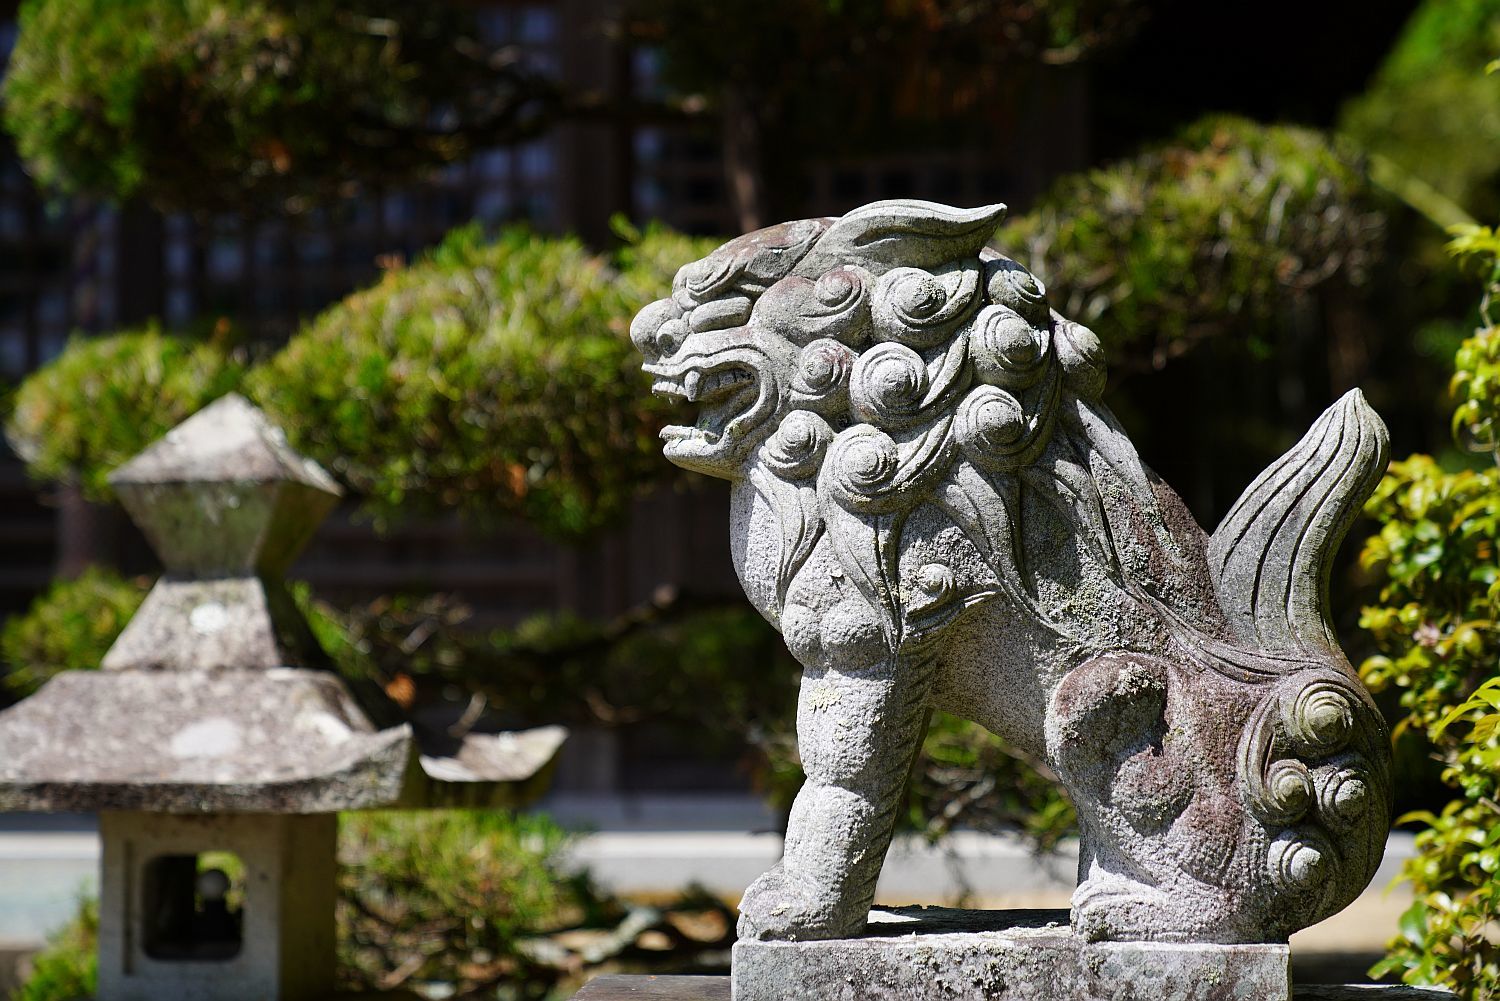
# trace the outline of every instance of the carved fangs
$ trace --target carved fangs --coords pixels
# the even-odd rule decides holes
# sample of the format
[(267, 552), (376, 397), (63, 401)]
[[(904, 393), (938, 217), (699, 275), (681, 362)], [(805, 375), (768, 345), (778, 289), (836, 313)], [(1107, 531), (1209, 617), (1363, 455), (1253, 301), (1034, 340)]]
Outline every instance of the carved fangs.
[(735, 437), (731, 430), (744, 425), (757, 423), (767, 395), (755, 371), (746, 365), (730, 362), (711, 368), (699, 366), (686, 367), (671, 375), (657, 374), (652, 391), (659, 396), (682, 398), (701, 407), (695, 425), (674, 425), (664, 428), (661, 433), (668, 454), (696, 469), (693, 457), (708, 458)]
[(652, 386), (653, 393), (666, 397), (680, 397), (694, 403), (707, 403), (723, 397), (738, 387), (755, 383), (755, 374), (743, 368), (735, 366), (711, 372), (695, 369), (687, 371), (680, 380), (662, 377), (657, 379)]

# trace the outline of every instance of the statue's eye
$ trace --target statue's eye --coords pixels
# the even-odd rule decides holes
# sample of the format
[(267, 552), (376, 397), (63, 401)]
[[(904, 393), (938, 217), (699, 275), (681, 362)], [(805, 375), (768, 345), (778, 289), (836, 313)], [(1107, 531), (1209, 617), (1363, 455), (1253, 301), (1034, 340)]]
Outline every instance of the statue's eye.
[(676, 353), (686, 338), (688, 331), (687, 325), (681, 318), (666, 321), (658, 330), (656, 336), (656, 348), (660, 357), (668, 357)]

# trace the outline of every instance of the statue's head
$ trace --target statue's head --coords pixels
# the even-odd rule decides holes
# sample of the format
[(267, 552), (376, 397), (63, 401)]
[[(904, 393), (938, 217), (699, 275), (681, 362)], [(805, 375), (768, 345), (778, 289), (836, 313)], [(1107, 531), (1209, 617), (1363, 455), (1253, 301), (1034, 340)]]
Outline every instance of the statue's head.
[[(671, 297), (654, 302), (639, 313), (630, 332), (659, 393), (683, 397), (700, 408), (694, 426), (664, 429), (665, 456), (682, 467), (725, 478), (736, 478), (758, 447), (777, 434), (770, 451), (794, 465), (797, 454), (821, 457), (833, 435), (862, 424), (895, 434), (953, 413), (976, 382), (992, 386), (981, 411), (1026, 424), (1024, 403), (1007, 409), (1053, 360), (1052, 321), (1041, 284), (1021, 266), (984, 249), (1005, 211), (1003, 204), (964, 211), (927, 202), (900, 200), (873, 203), (842, 217), (790, 222), (741, 236), (678, 271)], [(1088, 369), (1099, 368), (1095, 344), (1081, 344)]]

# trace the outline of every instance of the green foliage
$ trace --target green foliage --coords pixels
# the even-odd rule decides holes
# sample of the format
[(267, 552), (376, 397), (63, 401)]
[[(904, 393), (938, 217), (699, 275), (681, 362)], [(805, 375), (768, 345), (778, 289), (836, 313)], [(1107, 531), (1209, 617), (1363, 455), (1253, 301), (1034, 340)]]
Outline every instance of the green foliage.
[(1500, 293), (1500, 235), (1488, 227), (1455, 227), (1449, 249), (1454, 256), (1483, 274), (1486, 284), (1480, 307), (1482, 327), (1460, 347), (1455, 360), (1456, 369), (1451, 388), (1458, 401), (1453, 417), (1454, 434), (1474, 450), (1495, 453), (1500, 447), (1500, 337), (1491, 311), (1494, 297)]
[(1369, 88), (1345, 108), (1339, 130), (1364, 148), (1427, 185), (1472, 214), (1488, 215), (1500, 209), (1495, 182), (1500, 179), (1500, 78), (1482, 72), (1500, 48), (1500, 0), (1426, 0), (1413, 15)]
[(29, 695), (55, 674), (65, 670), (97, 668), (105, 652), (145, 598), (144, 582), (92, 567), (75, 579), (55, 582), (46, 593), (36, 599), (25, 614), (9, 618), (0, 629), (0, 687), (18, 699)]
[(574, 239), (544, 237), (517, 226), (488, 241), (473, 227), (457, 230), (427, 257), (339, 303), (310, 322), (278, 353), (248, 371), (220, 334), (204, 341), (164, 334), (154, 327), (102, 338), (76, 338), (58, 358), (25, 380), (14, 395), (6, 433), (36, 479), (79, 483), (91, 499), (108, 498), (107, 473), (202, 406), (230, 390), (242, 390), (263, 406), (296, 444), (362, 495), (366, 511), (379, 518), (454, 510), (481, 522), (507, 515), (521, 516), (556, 537), (577, 540), (619, 517), (638, 488), (670, 473), (659, 457), (658, 433), (670, 406), (652, 397), (628, 337), (629, 320), (641, 305), (667, 292), (675, 269), (715, 245), (653, 224), (640, 232), (621, 226), (630, 239), (612, 258), (590, 252)]
[(528, 938), (577, 918), (586, 901), (586, 886), (560, 877), (555, 860), (566, 839), (562, 831), (545, 816), (484, 812), (442, 812), (349, 814), (341, 820), (339, 895), (339, 956), (344, 987), (354, 990), (389, 990), (431, 981), (454, 985), (459, 996), (487, 990), (492, 998), (545, 998), (558, 981), (558, 971), (535, 961), (524, 947)]
[(75, 337), (61, 355), (25, 379), (12, 398), (5, 433), (35, 479), (77, 483), (90, 500), (109, 497), (106, 474), (150, 444), (195, 411), (237, 386), (244, 368), (223, 345), (223, 335), (207, 340), (170, 335), (153, 326), (100, 338)]
[(344, 192), (356, 180), (375, 175), (405, 175), (420, 167), (462, 158), (479, 146), (527, 137), (545, 125), (558, 96), (550, 85), (514, 61), (494, 65), (476, 38), (471, 11), (455, 3), (413, 4), (390, 0), (28, 0), (21, 8), (18, 37), (4, 84), (5, 119), (34, 178), (67, 192), (99, 193), (122, 199), (141, 194), (164, 206), (242, 211), (257, 199), (280, 199), (282, 208), (297, 210), (319, 195)]
[(557, 537), (578, 538), (617, 518), (641, 484), (663, 475), (656, 435), (669, 410), (651, 396), (627, 336), (629, 319), (640, 306), (669, 287), (652, 268), (663, 231), (651, 230), (653, 243), (636, 249), (624, 274), (571, 238), (545, 238), (518, 227), (483, 241), (476, 227), (455, 231), (430, 255), (411, 267), (392, 270), (374, 287), (353, 295), (316, 318), (267, 364), (252, 373), (246, 385), (297, 445), (355, 488), (378, 519), (424, 510), (456, 510), (479, 520), (517, 514)]
[(11, 992), (10, 1001), (77, 1001), (94, 995), (97, 982), (98, 909), (96, 900), (81, 901), (77, 916), (49, 938), (47, 945), (31, 961), (31, 974), (27, 980)]
[(956, 828), (1021, 832), (1040, 850), (1051, 850), (1063, 836), (1076, 833), (1076, 813), (1049, 766), (975, 724), (944, 713), (935, 712), (908, 788), (908, 825), (934, 839)]
[(1405, 864), (1401, 877), (1412, 884), (1417, 899), (1401, 918), (1399, 936), (1388, 945), (1388, 956), (1370, 971), (1375, 976), (1398, 970), (1406, 983), (1445, 986), (1474, 1001), (1493, 1001), (1500, 996), (1500, 944), (1493, 939), (1493, 923), (1500, 910), (1500, 808), (1495, 803), (1500, 784), (1500, 709), (1500, 679), (1491, 679), (1458, 705), (1430, 732), (1437, 738), (1461, 718), (1470, 726), (1468, 734), (1444, 742), (1448, 764), (1442, 778), (1462, 793), (1439, 812), (1416, 811), (1399, 818), (1400, 822), (1424, 825), (1415, 838), (1416, 856)]
[(1380, 651), (1365, 661), (1360, 671), (1372, 688), (1398, 687), (1406, 717), (1400, 726), (1420, 726), (1445, 760), (1443, 777), (1457, 795), (1441, 812), (1416, 812), (1400, 819), (1425, 825), (1415, 841), (1419, 853), (1402, 870), (1417, 895), (1376, 974), (1399, 970), (1406, 983), (1448, 985), (1464, 997), (1484, 1001), (1500, 998), (1500, 943), (1493, 937), (1493, 923), (1500, 910), (1500, 618), (1500, 453), (1495, 450), (1500, 397), (1494, 381), (1500, 370), (1500, 337), (1489, 316), (1489, 300), (1500, 287), (1500, 243), (1489, 229), (1470, 228), (1456, 234), (1450, 251), (1482, 269), (1487, 283), (1480, 328), (1458, 351), (1453, 386), (1459, 405), (1453, 422), (1461, 440), (1497, 460), (1482, 470), (1445, 471), (1424, 455), (1393, 464), (1366, 508), (1382, 525), (1380, 533), (1365, 542), (1361, 562), (1385, 575), (1378, 604), (1364, 609), (1361, 621)]
[(1500, 642), (1494, 626), (1500, 611), (1500, 563), (1495, 544), (1500, 534), (1500, 468), (1446, 473), (1430, 457), (1419, 455), (1394, 463), (1366, 506), (1366, 514), (1381, 524), (1380, 532), (1366, 540), (1360, 559), (1366, 567), (1380, 571), (1385, 579), (1378, 604), (1364, 608), (1359, 624), (1373, 636), (1380, 651), (1362, 664), (1364, 680), (1377, 691), (1391, 686), (1401, 689), (1401, 704), (1411, 724), (1429, 729), (1494, 670)]
[(1060, 312), (1095, 328), (1112, 352), (1112, 365), (1157, 367), (1208, 337), (1229, 333), (1254, 347), (1283, 314), (1288, 302), (1332, 281), (1361, 284), (1380, 253), (1385, 219), (1359, 159), (1345, 146), (1309, 129), (1261, 125), (1235, 118), (1209, 118), (1188, 128), (1174, 142), (1105, 168), (1063, 178), (1031, 212), (1005, 225), (996, 240), (1001, 249), (1024, 261), (1050, 285)]

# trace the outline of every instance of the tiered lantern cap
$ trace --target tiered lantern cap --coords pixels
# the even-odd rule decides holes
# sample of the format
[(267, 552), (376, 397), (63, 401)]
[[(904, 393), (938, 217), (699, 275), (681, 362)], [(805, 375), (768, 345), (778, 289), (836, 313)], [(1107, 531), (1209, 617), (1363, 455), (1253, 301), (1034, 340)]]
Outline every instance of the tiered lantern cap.
[(285, 587), (282, 575), (338, 500), (341, 491), (326, 471), (290, 448), (281, 432), (245, 399), (231, 394), (201, 411), (111, 475), (111, 483), (166, 565), (165, 572), (96, 671), (63, 671), (30, 698), (0, 714), (0, 810), (318, 813), (375, 807), (514, 804), (542, 791), (565, 732), (556, 726), (510, 734), (437, 735), (431, 748), (374, 685), (351, 685), (334, 672)]

